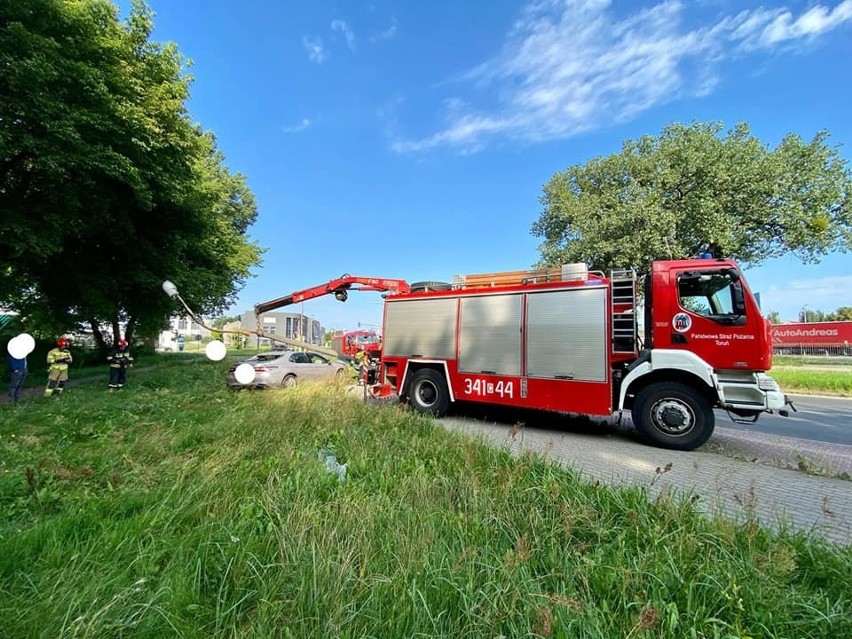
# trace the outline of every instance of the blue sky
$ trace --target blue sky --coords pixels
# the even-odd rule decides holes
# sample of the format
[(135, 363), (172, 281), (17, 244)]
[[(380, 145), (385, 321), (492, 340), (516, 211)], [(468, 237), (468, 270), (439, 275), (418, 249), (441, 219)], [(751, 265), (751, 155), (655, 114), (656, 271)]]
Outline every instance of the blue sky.
[[(646, 2), (595, 0), (342, 1), (312, 0), (148, 0), (155, 14), (155, 40), (174, 42), (193, 63), (191, 114), (203, 127), (214, 131), (231, 170), (243, 173), (258, 199), (259, 217), (250, 235), (269, 250), (232, 311), (349, 273), (366, 276), (450, 281), (453, 275), (529, 268), (538, 258), (538, 242), (529, 229), (540, 214), (540, 189), (557, 170), (619, 151), (624, 140), (658, 132), (668, 123), (699, 121), (746, 122), (763, 142), (773, 147), (788, 132), (808, 138), (825, 128), (848, 161), (852, 142), (852, 0), (753, 2), (738, 0), (666, 0)], [(785, 321), (795, 319), (803, 306), (828, 311), (852, 303), (852, 255), (827, 256), (820, 265), (804, 265), (791, 256), (745, 272), (752, 288), (761, 293), (764, 311), (777, 310)], [(381, 322), (381, 297), (361, 292), (342, 305), (328, 296), (304, 304), (304, 312), (321, 320), (328, 329)]]

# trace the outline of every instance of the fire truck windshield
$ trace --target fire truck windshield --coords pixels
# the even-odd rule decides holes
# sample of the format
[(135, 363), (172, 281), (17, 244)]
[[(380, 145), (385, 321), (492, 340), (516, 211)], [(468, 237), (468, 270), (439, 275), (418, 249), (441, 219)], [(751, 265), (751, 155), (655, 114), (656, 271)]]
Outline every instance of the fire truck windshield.
[(680, 306), (686, 310), (719, 323), (740, 325), (746, 323), (744, 295), (743, 288), (736, 271), (730, 269), (725, 271), (685, 272), (678, 277), (678, 290)]

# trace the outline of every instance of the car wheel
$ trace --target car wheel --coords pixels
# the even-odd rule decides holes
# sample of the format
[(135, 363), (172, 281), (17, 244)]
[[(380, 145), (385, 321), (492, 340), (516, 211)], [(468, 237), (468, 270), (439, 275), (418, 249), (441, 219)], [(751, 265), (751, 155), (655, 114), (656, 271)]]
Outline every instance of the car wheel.
[(424, 368), (416, 372), (413, 377), (408, 395), (413, 408), (419, 412), (440, 417), (446, 414), (450, 404), (449, 393), (445, 379), (442, 374), (433, 369)]
[(292, 374), (287, 374), (284, 378), (281, 383), (282, 388), (290, 388), (295, 387), (297, 383), (296, 376)]
[(709, 400), (694, 388), (678, 383), (666, 382), (652, 384), (641, 390), (636, 396), (632, 410), (632, 418), (638, 433), (643, 441), (651, 445), (677, 450), (692, 450), (704, 444), (712, 435), (715, 424), (714, 414)]

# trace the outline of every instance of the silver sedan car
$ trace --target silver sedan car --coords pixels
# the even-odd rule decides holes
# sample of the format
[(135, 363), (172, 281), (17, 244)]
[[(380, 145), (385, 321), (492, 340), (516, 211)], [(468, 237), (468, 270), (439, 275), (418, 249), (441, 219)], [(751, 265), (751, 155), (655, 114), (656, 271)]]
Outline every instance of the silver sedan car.
[[(350, 376), (350, 370), (347, 364), (317, 353), (299, 351), (277, 350), (258, 354), (229, 368), (227, 384), (231, 389), (254, 388), (262, 389), (283, 387), (288, 388), (305, 381), (316, 380), (344, 380)], [(237, 378), (237, 367), (245, 363), (254, 369), (253, 379), (245, 384)]]

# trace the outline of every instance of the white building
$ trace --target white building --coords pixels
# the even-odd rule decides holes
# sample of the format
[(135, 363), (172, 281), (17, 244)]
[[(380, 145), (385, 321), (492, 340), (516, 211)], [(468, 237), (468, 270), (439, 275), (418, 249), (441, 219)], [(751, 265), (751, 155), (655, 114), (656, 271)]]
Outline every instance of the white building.
[(181, 344), (185, 349), (187, 344), (194, 342), (200, 343), (204, 338), (210, 336), (211, 332), (188, 317), (173, 316), (169, 320), (168, 326), (158, 336), (156, 345), (156, 349), (162, 351), (182, 351)]

